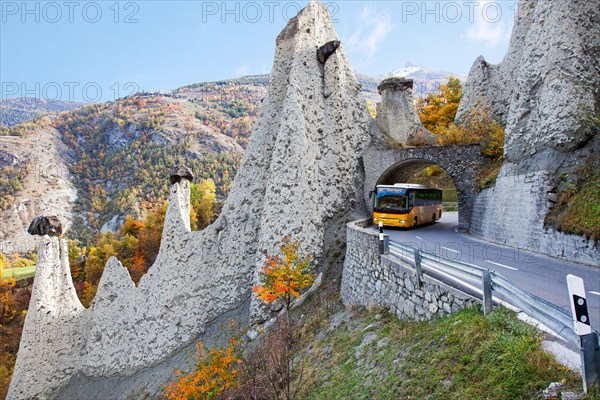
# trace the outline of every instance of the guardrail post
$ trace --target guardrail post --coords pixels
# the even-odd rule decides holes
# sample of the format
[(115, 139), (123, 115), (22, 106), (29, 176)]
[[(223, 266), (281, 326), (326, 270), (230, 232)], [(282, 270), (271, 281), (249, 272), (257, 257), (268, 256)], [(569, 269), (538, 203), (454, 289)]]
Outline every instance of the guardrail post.
[(483, 294), (483, 307), (484, 315), (488, 315), (492, 310), (492, 280), (490, 271), (485, 271), (482, 276)]
[(587, 393), (590, 388), (594, 385), (600, 386), (600, 344), (597, 333), (592, 330), (589, 317), (585, 288), (583, 279), (574, 275), (569, 274), (566, 278), (569, 292), (575, 334), (579, 334), (581, 347), (581, 370), (584, 392)]
[(584, 389), (585, 394), (593, 385), (600, 387), (600, 344), (598, 336), (595, 332), (586, 335), (580, 336), (581, 344), (581, 356), (582, 364), (581, 366)]
[(416, 272), (418, 285), (420, 288), (422, 285), (422, 267), (421, 263), (422, 261), (422, 257), (421, 253), (419, 249), (414, 249), (414, 253), (415, 265)]

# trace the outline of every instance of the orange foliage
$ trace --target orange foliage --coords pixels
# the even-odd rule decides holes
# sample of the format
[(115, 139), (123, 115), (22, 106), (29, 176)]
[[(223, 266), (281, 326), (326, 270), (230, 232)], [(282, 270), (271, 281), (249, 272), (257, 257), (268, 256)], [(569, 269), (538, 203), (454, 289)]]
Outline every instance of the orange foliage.
[(263, 283), (254, 287), (252, 290), (258, 295), (258, 298), (268, 304), (274, 302), (278, 302), (288, 310), (292, 300), (299, 297), (302, 290), (311, 287), (315, 278), (314, 269), (311, 256), (307, 255), (302, 258), (299, 254), (299, 249), (300, 245), (298, 241), (291, 241), (291, 237), (285, 237), (281, 249), (283, 258), (277, 255), (269, 257), (259, 273), (261, 279)]
[(124, 223), (121, 229), (124, 235), (128, 235), (137, 236), (140, 230), (145, 229), (146, 225), (144, 221), (136, 220), (129, 214), (126, 218)]
[(202, 342), (197, 342), (197, 352), (198, 360), (195, 371), (188, 373), (184, 373), (180, 371), (176, 371), (177, 380), (171, 383), (165, 388), (164, 395), (166, 399), (171, 400), (206, 399), (211, 399), (216, 398), (227, 391), (236, 389), (239, 386), (238, 377), (241, 361), (238, 350), (240, 342), (238, 338), (230, 338), (226, 348), (209, 349), (208, 352)]
[(95, 296), (97, 290), (97, 286), (93, 284), (86, 280), (83, 284), (83, 292), (81, 296), (81, 301), (84, 306), (88, 307), (90, 306), (92, 301)]
[(239, 349), (241, 342), (239, 337), (232, 337), (226, 347), (207, 350), (200, 341), (197, 345), (198, 360), (195, 370), (189, 373), (176, 372), (176, 380), (170, 383), (164, 390), (164, 397), (169, 400), (207, 399), (222, 398), (280, 398), (291, 399), (295, 398), (297, 391), (292, 390), (292, 384), (302, 377), (294, 374), (292, 361), (296, 353), (296, 336), (289, 310), (293, 299), (299, 297), (302, 291), (312, 285), (315, 278), (311, 255), (300, 255), (300, 243), (286, 236), (281, 246), (281, 255), (270, 256), (259, 273), (262, 283), (251, 289), (257, 294), (258, 298), (268, 304), (278, 302), (287, 310), (285, 323), (281, 320), (278, 328), (265, 336), (264, 351), (258, 350), (247, 352), (245, 361)]

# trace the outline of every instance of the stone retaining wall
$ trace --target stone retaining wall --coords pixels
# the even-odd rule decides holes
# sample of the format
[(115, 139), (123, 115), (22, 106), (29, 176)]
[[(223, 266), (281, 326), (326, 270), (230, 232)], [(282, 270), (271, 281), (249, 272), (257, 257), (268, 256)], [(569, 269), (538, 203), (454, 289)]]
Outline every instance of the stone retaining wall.
[(341, 288), (341, 296), (343, 303), (347, 306), (360, 305), (368, 307), (376, 306), (385, 307), (402, 319), (424, 320), (448, 315), (456, 312), (463, 308), (480, 304), (479, 300), (467, 294), (429, 276), (422, 276), (420, 285), (418, 280), (414, 266), (386, 255), (379, 255), (379, 238), (377, 232), (364, 229), (370, 225), (370, 220), (362, 220), (348, 224), (347, 231), (347, 246)]
[(556, 257), (596, 265), (600, 264), (600, 249), (597, 241), (593, 241), (579, 236), (566, 234), (544, 226), (544, 221), (548, 205), (548, 196), (552, 188), (549, 171), (544, 170), (523, 174), (512, 174), (509, 168), (503, 168), (493, 187), (482, 191), (475, 199), (470, 229), (470, 233), (485, 240), (546, 254)]

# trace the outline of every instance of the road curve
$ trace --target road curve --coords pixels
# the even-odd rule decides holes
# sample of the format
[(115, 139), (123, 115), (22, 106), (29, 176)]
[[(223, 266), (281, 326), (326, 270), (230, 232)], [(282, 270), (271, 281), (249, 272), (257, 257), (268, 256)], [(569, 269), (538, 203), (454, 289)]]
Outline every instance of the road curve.
[(466, 262), (497, 272), (523, 289), (563, 308), (571, 314), (566, 278), (567, 274), (572, 274), (583, 278), (587, 295), (589, 313), (592, 326), (600, 332), (600, 268), (576, 263), (562, 259), (558, 259), (536, 253), (484, 241), (467, 234), (458, 232), (458, 213), (446, 212), (439, 221), (434, 224), (411, 229), (393, 228), (385, 228), (384, 232), (389, 235), (391, 241), (407, 244), (449, 259)]

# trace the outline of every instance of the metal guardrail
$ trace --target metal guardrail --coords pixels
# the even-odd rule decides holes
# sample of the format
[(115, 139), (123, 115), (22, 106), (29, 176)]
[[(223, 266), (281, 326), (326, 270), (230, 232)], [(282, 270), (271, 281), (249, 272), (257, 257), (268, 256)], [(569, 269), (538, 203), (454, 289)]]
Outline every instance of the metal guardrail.
[[(436, 254), (430, 253), (413, 247), (390, 241), (389, 246), (391, 255), (403, 261), (413, 263), (419, 275), (425, 274), (437, 277), (440, 275), (455, 281), (457, 285), (465, 287), (481, 295), (485, 305), (486, 297), (501, 303), (504, 302), (518, 309), (550, 329), (578, 350), (581, 344), (579, 336), (575, 333), (571, 315), (563, 309), (543, 299), (525, 291), (496, 272), (471, 264), (448, 259)], [(492, 279), (485, 279), (486, 275)], [(485, 306), (484, 311), (489, 312)]]

